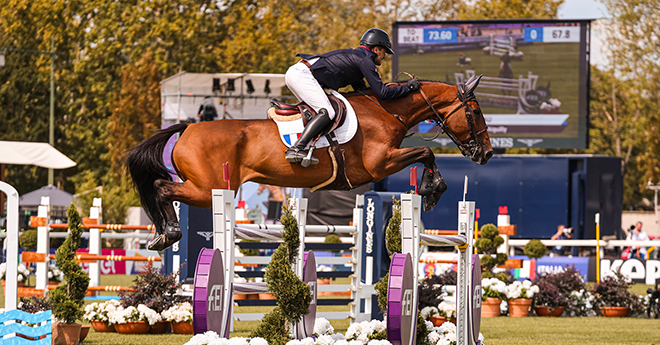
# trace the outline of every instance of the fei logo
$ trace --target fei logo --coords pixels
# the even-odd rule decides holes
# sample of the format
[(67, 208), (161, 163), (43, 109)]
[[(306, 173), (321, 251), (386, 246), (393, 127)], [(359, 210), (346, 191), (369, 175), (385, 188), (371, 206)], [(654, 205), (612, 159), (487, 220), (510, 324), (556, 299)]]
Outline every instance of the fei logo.
[(223, 294), (223, 285), (213, 285), (210, 290), (208, 297), (208, 301), (207, 303), (208, 307), (208, 311), (222, 311), (222, 306), (221, 302)]
[(481, 285), (477, 285), (474, 287), (473, 298), (473, 308), (481, 308), (482, 298), (482, 290)]
[(408, 316), (412, 315), (412, 289), (406, 289), (404, 292), (402, 303), (402, 315)]

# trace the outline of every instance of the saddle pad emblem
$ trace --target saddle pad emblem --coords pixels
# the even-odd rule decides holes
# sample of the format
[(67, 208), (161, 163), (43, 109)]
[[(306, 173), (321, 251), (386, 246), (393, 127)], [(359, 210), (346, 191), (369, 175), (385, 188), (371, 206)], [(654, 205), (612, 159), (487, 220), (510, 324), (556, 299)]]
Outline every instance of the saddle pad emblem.
[(298, 133), (286, 134), (281, 135), (283, 140), (288, 147), (292, 146), (297, 140), (301, 136), (302, 132)]
[[(357, 131), (358, 125), (358, 121), (354, 110), (345, 97), (338, 92), (332, 90), (332, 93), (342, 101), (346, 106), (347, 113), (343, 125), (334, 130), (333, 132), (336, 136), (339, 144), (344, 144), (351, 140)], [(301, 118), (291, 121), (279, 121), (272, 119), (277, 124), (280, 138), (287, 147), (291, 147), (301, 135), (304, 129), (303, 120)], [(322, 136), (316, 143), (316, 149), (330, 146), (326, 138)], [(311, 141), (306, 148), (310, 147)]]

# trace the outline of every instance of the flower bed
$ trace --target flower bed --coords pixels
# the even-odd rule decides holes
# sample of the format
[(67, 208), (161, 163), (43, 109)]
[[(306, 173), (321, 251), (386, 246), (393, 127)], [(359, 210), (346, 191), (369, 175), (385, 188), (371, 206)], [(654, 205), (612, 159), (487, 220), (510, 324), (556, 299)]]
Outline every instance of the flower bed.
[[(366, 321), (350, 325), (345, 334), (338, 333), (334, 333), (334, 328), (330, 325), (329, 321), (323, 318), (317, 318), (315, 323), (314, 332), (315, 337), (311, 337), (299, 340), (291, 340), (285, 345), (392, 345), (385, 338), (386, 322), (377, 320)], [(252, 338), (235, 337), (230, 339), (222, 338), (215, 332), (210, 331), (205, 333), (193, 336), (185, 345), (269, 345), (265, 339), (256, 337)], [(437, 327), (430, 322), (426, 321), (425, 325), (428, 333), (425, 341), (430, 345), (448, 345), (456, 343), (456, 327), (453, 323), (447, 322)], [(483, 344), (484, 339), (481, 333), (478, 337)]]

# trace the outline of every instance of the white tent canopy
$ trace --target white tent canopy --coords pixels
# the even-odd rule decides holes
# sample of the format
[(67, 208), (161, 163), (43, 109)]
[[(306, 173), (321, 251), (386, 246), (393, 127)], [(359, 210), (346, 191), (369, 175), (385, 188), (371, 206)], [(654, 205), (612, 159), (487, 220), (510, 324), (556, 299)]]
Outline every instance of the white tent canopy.
[(64, 169), (72, 167), (77, 164), (48, 143), (28, 142), (4, 141), (0, 141), (0, 164), (34, 165), (46, 168), (57, 169)]
[[(181, 72), (162, 81), (161, 82), (161, 98), (162, 124), (170, 124), (189, 119), (198, 119), (197, 114), (199, 107), (205, 96), (211, 96), (218, 112), (219, 118), (248, 119), (267, 119), (267, 111), (270, 107), (270, 100), (274, 98), (281, 98), (283, 89), (286, 88), (283, 74), (239, 73), (217, 73), (213, 74)], [(228, 81), (233, 81), (234, 90), (228, 90)], [(214, 92), (213, 88), (214, 80), (221, 88)], [(252, 86), (253, 90), (249, 90), (248, 82)]]

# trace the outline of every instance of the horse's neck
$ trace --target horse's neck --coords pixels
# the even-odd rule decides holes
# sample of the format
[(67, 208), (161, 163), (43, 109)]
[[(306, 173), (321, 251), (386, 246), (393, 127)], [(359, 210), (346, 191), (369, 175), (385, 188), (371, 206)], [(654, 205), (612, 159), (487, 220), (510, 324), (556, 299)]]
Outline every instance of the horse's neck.
[(422, 89), (432, 106), (428, 104), (421, 92), (417, 92), (411, 95), (412, 101), (406, 124), (410, 128), (418, 124), (423, 121), (436, 118), (434, 110), (443, 117), (446, 117), (452, 109), (450, 109), (456, 98), (454, 88), (452, 85), (436, 82), (432, 83), (425, 83)]

